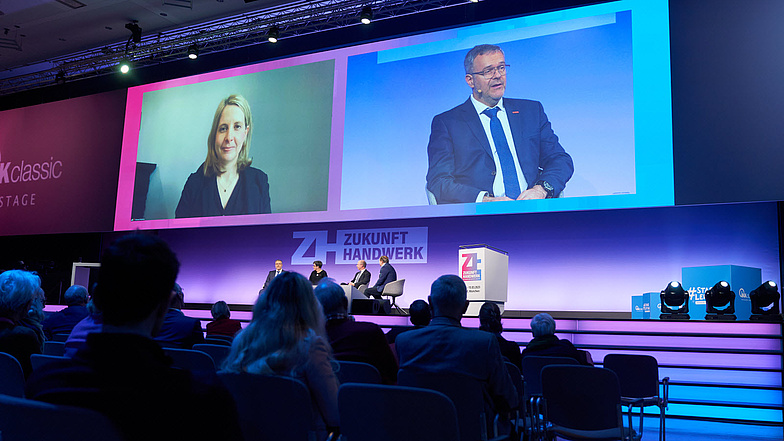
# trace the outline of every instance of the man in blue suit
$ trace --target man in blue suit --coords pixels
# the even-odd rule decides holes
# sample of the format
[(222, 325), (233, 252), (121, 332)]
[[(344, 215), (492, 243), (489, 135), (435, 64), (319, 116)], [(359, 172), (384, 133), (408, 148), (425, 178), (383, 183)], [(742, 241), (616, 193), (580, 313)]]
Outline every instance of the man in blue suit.
[(540, 103), (536, 101), (504, 98), (507, 67), (504, 54), (498, 45), (479, 45), (469, 51), (464, 61), (466, 83), (473, 90), (470, 98), (464, 103), (435, 117), (432, 123), (428, 150), (429, 166), (426, 179), (428, 188), (439, 204), (538, 199), (557, 197), (564, 189), (574, 170), (572, 159), (560, 144)]
[(397, 280), (396, 270), (390, 265), (388, 256), (380, 256), (379, 263), (381, 267), (379, 271), (379, 277), (375, 285), (367, 288), (364, 293), (368, 298), (373, 297), (377, 299), (382, 299), (381, 294), (386, 284)]

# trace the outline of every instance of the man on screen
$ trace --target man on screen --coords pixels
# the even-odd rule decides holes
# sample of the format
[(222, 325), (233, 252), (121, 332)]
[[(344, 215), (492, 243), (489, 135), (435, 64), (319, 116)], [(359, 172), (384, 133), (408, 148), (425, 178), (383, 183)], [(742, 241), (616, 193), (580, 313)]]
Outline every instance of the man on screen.
[(504, 98), (507, 69), (504, 52), (499, 46), (483, 44), (473, 47), (464, 59), (465, 81), (472, 90), (470, 98), (462, 104), (433, 118), (428, 149), (429, 166), (426, 179), (427, 187), (439, 204), (537, 199), (556, 197), (562, 192), (574, 171), (572, 159), (561, 146), (540, 103), (536, 101)]

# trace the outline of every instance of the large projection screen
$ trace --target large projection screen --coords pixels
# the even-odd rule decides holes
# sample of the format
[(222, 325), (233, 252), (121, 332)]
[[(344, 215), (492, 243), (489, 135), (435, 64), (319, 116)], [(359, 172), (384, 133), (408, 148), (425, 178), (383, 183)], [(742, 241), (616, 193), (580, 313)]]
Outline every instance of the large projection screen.
[[(128, 93), (115, 220), (115, 230), (342, 221), (666, 206), (674, 205), (668, 11), (666, 0), (625, 0), (401, 38), (279, 60), (131, 88)], [(439, 203), (426, 189), (428, 171), (435, 159), (428, 154), (433, 118), (466, 102), (471, 93), (463, 66), (464, 54), (478, 43), (500, 45), (508, 65), (504, 98), (511, 119), (518, 116), (512, 104), (517, 98), (539, 103), (558, 142), (573, 160), (574, 170), (559, 198), (483, 203)], [(226, 209), (196, 217), (177, 217), (188, 179), (206, 182), (201, 196), (218, 200), (219, 189), (201, 167), (215, 141), (210, 136), (219, 101), (235, 93), (244, 96), (252, 114), (252, 142), (247, 150), (258, 182), (262, 199), (269, 198), (268, 208), (243, 211)], [(531, 136), (523, 129), (515, 141), (519, 155), (526, 158)], [(518, 111), (527, 125), (527, 111)]]

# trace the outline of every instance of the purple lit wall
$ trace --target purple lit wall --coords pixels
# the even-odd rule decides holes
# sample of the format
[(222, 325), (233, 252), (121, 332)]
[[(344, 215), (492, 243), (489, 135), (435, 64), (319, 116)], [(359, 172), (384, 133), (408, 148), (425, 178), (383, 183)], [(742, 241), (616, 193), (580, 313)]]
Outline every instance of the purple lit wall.
[[(417, 299), (426, 298), (431, 283), (437, 276), (458, 271), (458, 245), (484, 243), (509, 252), (509, 288), (506, 308), (512, 310), (596, 311), (630, 311), (630, 295), (661, 290), (671, 280), (680, 280), (681, 267), (730, 264), (762, 268), (762, 279), (779, 281), (777, 208), (775, 203), (579, 212), (335, 223), (331, 224), (303, 224), (160, 231), (160, 235), (175, 249), (182, 263), (179, 281), (186, 291), (186, 301), (211, 303), (218, 300), (239, 304), (252, 304), (276, 258), (283, 260), (285, 268), (308, 275), (312, 269), (310, 262), (317, 259), (324, 261), (324, 268), (336, 281), (347, 281), (355, 272), (354, 260), (343, 261), (337, 232), (348, 230), (426, 230), (424, 263), (405, 263), (413, 259), (391, 259), (399, 278), (406, 278), (405, 292), (398, 302), (404, 307)], [(320, 235), (325, 238), (310, 243), (301, 237)], [(369, 268), (376, 279), (378, 263), (369, 261)]]

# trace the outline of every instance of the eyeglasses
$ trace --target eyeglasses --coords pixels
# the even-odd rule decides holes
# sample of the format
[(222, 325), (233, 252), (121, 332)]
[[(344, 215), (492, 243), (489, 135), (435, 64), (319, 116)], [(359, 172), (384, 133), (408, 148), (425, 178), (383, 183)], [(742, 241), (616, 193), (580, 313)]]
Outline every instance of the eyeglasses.
[(471, 72), (468, 74), (475, 75), (481, 75), (483, 78), (488, 79), (493, 78), (497, 72), (499, 76), (505, 76), (507, 68), (511, 65), (506, 64), (502, 64), (497, 66), (485, 68), (485, 69), (479, 72)]

